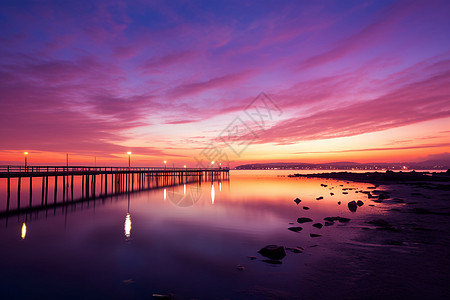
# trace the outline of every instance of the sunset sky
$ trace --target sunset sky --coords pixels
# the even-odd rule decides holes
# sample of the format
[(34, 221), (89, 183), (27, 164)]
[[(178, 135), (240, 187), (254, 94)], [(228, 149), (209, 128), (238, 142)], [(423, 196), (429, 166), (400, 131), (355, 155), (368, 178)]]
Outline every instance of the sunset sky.
[[(28, 151), (30, 164), (65, 164), (66, 152), (72, 164), (94, 164), (94, 156), (98, 165), (127, 165), (127, 151), (132, 151), (132, 164), (136, 166), (160, 166), (165, 159), (170, 166), (194, 165), (201, 160), (231, 161), (233, 165), (251, 162), (321, 162), (344, 161), (370, 162), (417, 161), (440, 157), (450, 152), (450, 1), (106, 1), (6, 1), (0, 3), (0, 164), (17, 164), (23, 162), (24, 151)], [(264, 124), (250, 111), (259, 106)], [(271, 111), (264, 110), (260, 103), (269, 104)]]

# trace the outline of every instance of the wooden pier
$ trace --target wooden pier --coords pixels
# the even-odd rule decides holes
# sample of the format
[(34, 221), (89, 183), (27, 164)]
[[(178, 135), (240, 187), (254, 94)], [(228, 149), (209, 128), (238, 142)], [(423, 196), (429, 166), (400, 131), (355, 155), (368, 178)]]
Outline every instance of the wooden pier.
[[(6, 179), (6, 211), (0, 210), (0, 218), (10, 214), (18, 214), (22, 211), (30, 211), (59, 206), (75, 202), (113, 195), (172, 186), (180, 184), (205, 181), (220, 181), (229, 179), (229, 168), (166, 168), (144, 167), (102, 167), (68, 166), (0, 166), (0, 178)], [(17, 204), (14, 209), (10, 209), (12, 189), (17, 190)], [(26, 189), (29, 197), (21, 205), (21, 195), (22, 189)], [(74, 187), (81, 190), (75, 192), (80, 197), (74, 198)], [(32, 196), (37, 187), (40, 191), (39, 195)], [(51, 193), (49, 198), (49, 184), (52, 188)], [(36, 203), (37, 196), (40, 201)]]

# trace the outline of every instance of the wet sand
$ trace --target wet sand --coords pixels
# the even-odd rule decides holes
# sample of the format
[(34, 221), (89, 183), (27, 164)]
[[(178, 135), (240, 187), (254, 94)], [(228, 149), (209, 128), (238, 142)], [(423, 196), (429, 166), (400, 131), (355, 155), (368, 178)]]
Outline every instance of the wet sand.
[(348, 242), (324, 244), (321, 247), (329, 247), (333, 254), (328, 256), (311, 268), (310, 275), (303, 278), (299, 284), (304, 287), (304, 292), (299, 298), (310, 299), (450, 299), (450, 286), (447, 281), (450, 276), (450, 188), (448, 175), (439, 176), (438, 180), (427, 174), (428, 180), (409, 180), (414, 177), (407, 174), (403, 177), (411, 176), (404, 180), (385, 180), (369, 175), (362, 179), (361, 174), (341, 173), (305, 175), (311, 177), (339, 179), (369, 182), (374, 184), (372, 189), (365, 191), (349, 191), (349, 194), (357, 193), (359, 199), (364, 199), (365, 205), (374, 205), (381, 209), (382, 214), (366, 215), (364, 219), (354, 219), (344, 230), (355, 230), (359, 233)]

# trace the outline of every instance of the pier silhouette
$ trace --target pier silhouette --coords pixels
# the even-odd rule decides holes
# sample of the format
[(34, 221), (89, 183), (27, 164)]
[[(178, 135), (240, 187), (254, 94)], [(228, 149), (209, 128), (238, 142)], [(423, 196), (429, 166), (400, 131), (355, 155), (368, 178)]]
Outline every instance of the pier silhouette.
[[(229, 180), (229, 168), (166, 168), (144, 167), (114, 167), (56, 166), (0, 166), (0, 178), (6, 179), (6, 210), (0, 209), (0, 218), (26, 213), (60, 207), (71, 206), (97, 199), (104, 199), (110, 196), (168, 187), (189, 183), (208, 181)], [(28, 200), (21, 199), (22, 189), (26, 189)], [(39, 195), (33, 195), (33, 190), (40, 189)], [(15, 197), (11, 197), (14, 190), (18, 191)], [(13, 203), (12, 198), (16, 198), (17, 202)]]

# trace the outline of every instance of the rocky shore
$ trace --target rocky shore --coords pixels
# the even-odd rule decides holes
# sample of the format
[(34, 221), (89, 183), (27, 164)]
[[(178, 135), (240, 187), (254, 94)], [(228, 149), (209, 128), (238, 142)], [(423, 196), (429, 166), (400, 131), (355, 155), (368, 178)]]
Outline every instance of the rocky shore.
[[(313, 274), (302, 284), (306, 287), (304, 299), (322, 299), (326, 298), (343, 299), (450, 299), (450, 286), (447, 281), (450, 276), (450, 258), (449, 254), (450, 244), (450, 172), (433, 173), (421, 172), (389, 172), (383, 173), (376, 172), (364, 173), (354, 173), (344, 172), (301, 175), (295, 174), (290, 177), (309, 177), (370, 183), (374, 186), (365, 191), (347, 190), (351, 193), (365, 193), (368, 202), (384, 210), (382, 215), (369, 215), (364, 221), (351, 225), (360, 229), (360, 234), (349, 243), (333, 245), (336, 256), (324, 260), (315, 267)], [(357, 210), (358, 204), (352, 202), (347, 204), (350, 210)]]

